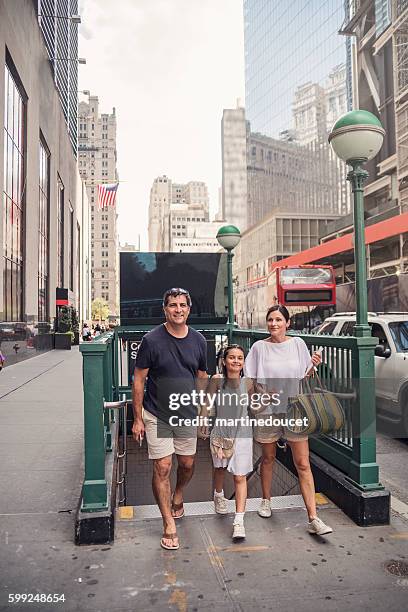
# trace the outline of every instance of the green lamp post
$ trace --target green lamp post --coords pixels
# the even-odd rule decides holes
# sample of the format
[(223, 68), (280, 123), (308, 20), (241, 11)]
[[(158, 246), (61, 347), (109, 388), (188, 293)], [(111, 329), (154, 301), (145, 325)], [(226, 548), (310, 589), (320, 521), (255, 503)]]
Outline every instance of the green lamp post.
[(363, 193), (365, 180), (369, 174), (362, 168), (362, 164), (373, 158), (379, 151), (382, 145), (385, 132), (378, 118), (370, 112), (363, 110), (355, 110), (345, 114), (335, 123), (329, 136), (329, 142), (337, 156), (351, 166), (352, 170), (348, 173), (347, 178), (351, 183), (354, 201), (354, 243), (355, 265), (356, 309), (356, 323), (355, 336), (371, 336), (367, 315), (367, 281), (364, 224), (364, 200)]
[(347, 176), (352, 187), (354, 206), (354, 249), (355, 271), (356, 315), (355, 339), (352, 350), (352, 377), (357, 383), (357, 397), (351, 414), (353, 438), (351, 459), (348, 470), (348, 477), (363, 490), (377, 490), (383, 488), (379, 481), (379, 469), (376, 460), (376, 415), (374, 353), (376, 341), (371, 335), (367, 313), (367, 277), (364, 226), (364, 182), (369, 174), (361, 167), (364, 163), (373, 158), (379, 151), (382, 145), (385, 132), (377, 117), (365, 110), (355, 110), (345, 114), (334, 124), (328, 140), (337, 156), (352, 167)]
[(232, 225), (227, 225), (221, 227), (218, 231), (216, 236), (219, 243), (227, 252), (227, 263), (228, 285), (228, 321), (227, 325), (228, 329), (229, 342), (231, 342), (234, 325), (233, 287), (232, 276), (232, 266), (233, 250), (238, 244), (240, 242), (241, 236), (239, 229)]

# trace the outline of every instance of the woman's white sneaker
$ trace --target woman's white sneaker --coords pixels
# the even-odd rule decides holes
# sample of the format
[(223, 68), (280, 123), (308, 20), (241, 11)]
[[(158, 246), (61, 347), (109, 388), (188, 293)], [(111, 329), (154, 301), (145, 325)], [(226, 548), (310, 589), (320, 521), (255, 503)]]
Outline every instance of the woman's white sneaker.
[(239, 523), (233, 523), (233, 531), (232, 538), (235, 542), (235, 540), (240, 540), (245, 538), (245, 529), (243, 524)]
[(333, 529), (329, 526), (324, 523), (320, 518), (317, 517), (311, 520), (308, 524), (308, 529), (309, 533), (319, 535), (325, 535), (333, 532)]
[(228, 512), (227, 501), (224, 496), (218, 495), (214, 495), (214, 504), (215, 512), (219, 514), (227, 514)]
[(269, 518), (272, 514), (271, 510), (271, 506), (270, 499), (262, 499), (261, 502), (260, 506), (258, 510), (258, 515), (264, 518)]

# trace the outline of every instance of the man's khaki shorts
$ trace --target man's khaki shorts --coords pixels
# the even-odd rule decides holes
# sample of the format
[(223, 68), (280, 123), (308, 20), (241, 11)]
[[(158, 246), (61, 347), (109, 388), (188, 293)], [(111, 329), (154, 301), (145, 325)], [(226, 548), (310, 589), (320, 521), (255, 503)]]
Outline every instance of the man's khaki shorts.
[[(294, 433), (288, 430), (286, 426), (264, 425), (254, 425), (254, 439), (259, 443), (270, 443), (277, 442), (281, 437), (291, 442), (308, 440), (308, 435)], [(272, 418), (286, 418), (287, 414), (274, 414)]]
[(144, 409), (143, 415), (149, 459), (160, 459), (175, 453), (178, 455), (195, 455), (197, 443), (197, 427), (173, 427), (162, 421), (158, 422), (157, 417)]

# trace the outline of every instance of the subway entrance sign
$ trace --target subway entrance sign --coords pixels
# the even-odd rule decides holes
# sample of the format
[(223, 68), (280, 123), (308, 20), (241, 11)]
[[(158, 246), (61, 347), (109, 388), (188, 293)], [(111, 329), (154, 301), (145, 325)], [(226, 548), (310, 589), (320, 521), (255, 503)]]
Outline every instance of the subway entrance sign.
[(336, 289), (334, 273), (332, 266), (315, 265), (300, 265), (298, 266), (285, 266), (276, 268), (276, 281), (277, 295), (279, 304), (287, 306), (305, 306), (328, 305), (335, 305), (336, 301)]

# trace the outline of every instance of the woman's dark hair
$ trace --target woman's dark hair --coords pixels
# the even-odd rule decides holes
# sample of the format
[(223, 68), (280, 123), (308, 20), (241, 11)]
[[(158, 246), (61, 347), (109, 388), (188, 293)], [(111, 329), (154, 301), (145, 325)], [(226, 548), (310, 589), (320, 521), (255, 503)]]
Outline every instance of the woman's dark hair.
[(286, 307), (281, 305), (274, 305), (276, 306), (271, 306), (268, 310), (266, 314), (266, 320), (268, 320), (269, 314), (273, 312), (277, 312), (277, 311), (281, 313), (287, 322), (289, 321), (290, 317), (290, 315)]
[[(222, 352), (222, 359), (225, 360), (228, 354), (232, 349), (236, 349), (240, 350), (243, 354), (245, 359), (245, 352), (244, 348), (240, 345), (236, 344), (231, 344), (233, 345), (228, 345)], [(224, 365), (221, 361), (222, 370), (222, 374), (224, 378), (227, 378), (227, 372), (225, 364)], [(240, 375), (243, 376), (243, 372), (242, 369)]]

